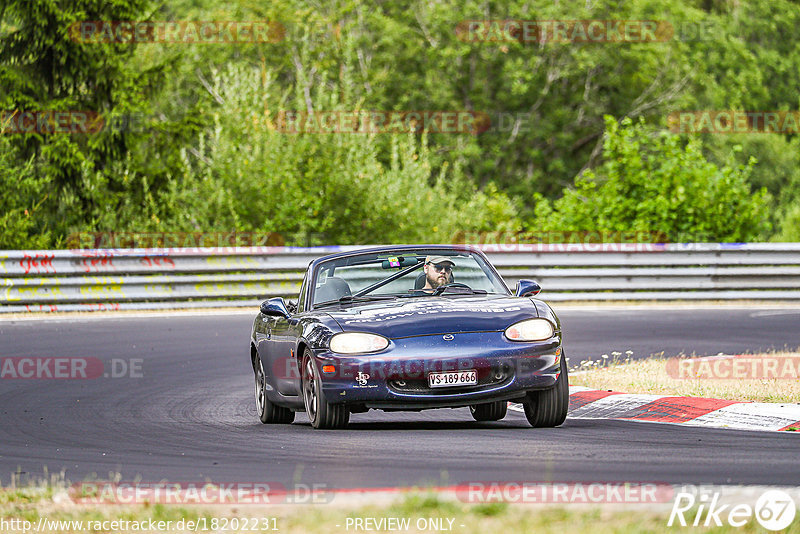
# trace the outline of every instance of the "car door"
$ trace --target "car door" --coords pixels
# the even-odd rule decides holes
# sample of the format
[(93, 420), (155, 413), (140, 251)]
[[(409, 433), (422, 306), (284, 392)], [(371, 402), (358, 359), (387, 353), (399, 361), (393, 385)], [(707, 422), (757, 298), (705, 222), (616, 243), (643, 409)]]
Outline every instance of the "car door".
[(289, 318), (276, 317), (271, 326), (270, 353), (270, 367), (273, 372), (274, 385), (281, 394), (295, 396), (300, 394), (299, 386), (300, 380), (299, 369), (295, 352), (299, 338), (302, 334), (302, 326), (299, 321), (304, 309), (308, 275), (307, 273), (301, 286), (296, 310), (291, 310), (292, 314)]
[(259, 313), (254, 326), (255, 334), (256, 350), (264, 366), (264, 371), (271, 383), (272, 374), (270, 364), (270, 354), (275, 351), (272, 346), (271, 331), (276, 318), (269, 316)]
[(297, 338), (294, 326), (299, 322), (296, 317), (285, 318), (276, 317), (271, 329), (271, 343), (270, 362), (276, 389), (283, 395), (298, 395), (297, 383), (299, 378), (294, 349), (297, 345)]

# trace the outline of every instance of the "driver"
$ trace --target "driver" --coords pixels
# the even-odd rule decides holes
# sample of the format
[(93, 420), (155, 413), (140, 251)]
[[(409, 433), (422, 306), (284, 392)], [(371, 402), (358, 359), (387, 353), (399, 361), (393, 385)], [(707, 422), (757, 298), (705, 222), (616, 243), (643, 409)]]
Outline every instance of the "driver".
[(425, 274), (426, 283), (422, 290), (432, 290), (451, 282), (453, 278), (452, 274), (454, 265), (454, 262), (443, 256), (427, 256), (423, 267)]

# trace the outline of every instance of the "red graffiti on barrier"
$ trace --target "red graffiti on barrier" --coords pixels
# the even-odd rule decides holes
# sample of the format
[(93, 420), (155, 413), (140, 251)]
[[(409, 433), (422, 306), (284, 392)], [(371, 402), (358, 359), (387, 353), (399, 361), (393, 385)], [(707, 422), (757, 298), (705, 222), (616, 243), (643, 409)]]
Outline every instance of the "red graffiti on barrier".
[(56, 270), (52, 263), (55, 255), (48, 255), (36, 254), (32, 256), (27, 254), (26, 253), (20, 261), (20, 267), (24, 270), (25, 274), (29, 274), (32, 271), (36, 273), (43, 272), (56, 272)]
[(113, 258), (110, 254), (105, 256), (102, 256), (82, 259), (82, 264), (85, 272), (112, 270), (117, 270), (113, 264)]
[(54, 312), (58, 311), (58, 306), (53, 304), (49, 305), (39, 304), (38, 306), (34, 305), (25, 305), (26, 311), (31, 312), (35, 312), (39, 311), (40, 312), (44, 311), (49, 312)]
[(119, 311), (121, 308), (120, 303), (113, 302), (111, 303), (82, 303), (79, 305), (85, 307), (90, 310), (99, 311)]
[(175, 268), (175, 264), (171, 258), (165, 257), (155, 257), (145, 256), (139, 261), (144, 265), (148, 267), (154, 267), (152, 266)]

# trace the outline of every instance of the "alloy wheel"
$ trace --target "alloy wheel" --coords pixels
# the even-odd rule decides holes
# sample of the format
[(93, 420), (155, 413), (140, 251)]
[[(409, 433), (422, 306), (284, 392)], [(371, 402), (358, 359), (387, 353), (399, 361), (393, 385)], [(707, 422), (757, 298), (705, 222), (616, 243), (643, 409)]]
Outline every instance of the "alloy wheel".
[(303, 385), (304, 399), (308, 416), (312, 421), (316, 420), (318, 409), (318, 397), (316, 389), (316, 384), (314, 364), (312, 358), (307, 358), (304, 370)]

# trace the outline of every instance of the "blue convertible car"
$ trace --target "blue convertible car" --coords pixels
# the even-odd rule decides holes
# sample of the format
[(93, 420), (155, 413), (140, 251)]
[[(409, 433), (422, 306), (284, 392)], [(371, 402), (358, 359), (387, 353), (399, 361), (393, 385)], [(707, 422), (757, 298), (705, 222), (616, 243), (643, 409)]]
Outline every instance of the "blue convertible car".
[(414, 411), (435, 408), (469, 407), (476, 421), (496, 421), (506, 416), (508, 401), (522, 402), (527, 419), (533, 427), (559, 426), (566, 418), (569, 398), (567, 370), (559, 320), (548, 305), (532, 297), (541, 290), (536, 282), (520, 280), (513, 295), (482, 252), (472, 247), (431, 245), (372, 248), (324, 256), (309, 263), (297, 302), (275, 297), (263, 302), (252, 329), (250, 357), (255, 375), (255, 397), (260, 420), (264, 423), (292, 423), (296, 411), (306, 411), (314, 428), (343, 428), (352, 414), (372, 409)]

